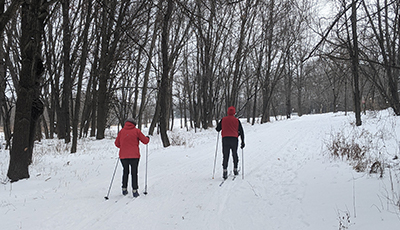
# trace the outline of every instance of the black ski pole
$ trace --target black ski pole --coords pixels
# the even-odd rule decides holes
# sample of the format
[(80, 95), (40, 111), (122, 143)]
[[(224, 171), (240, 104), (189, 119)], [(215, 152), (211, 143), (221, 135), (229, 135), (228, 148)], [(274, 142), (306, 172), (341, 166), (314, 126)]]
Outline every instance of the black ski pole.
[(111, 181), (108, 191), (107, 196), (104, 197), (106, 201), (107, 200), (110, 198), (108, 197), (111, 189), (112, 185), (115, 175), (118, 164), (119, 158), (117, 158), (117, 159), (113, 175)]
[(145, 175), (145, 188), (144, 195), (147, 195), (148, 194), (147, 189), (147, 177), (148, 161), (148, 143), (146, 146), (146, 160)]
[(242, 147), (242, 179), (244, 179), (244, 155), (243, 151), (244, 151)]
[(218, 148), (219, 136), (219, 131), (217, 134), (217, 139), (216, 148), (214, 162), (213, 176), (212, 178), (213, 180), (215, 175), (216, 161)]

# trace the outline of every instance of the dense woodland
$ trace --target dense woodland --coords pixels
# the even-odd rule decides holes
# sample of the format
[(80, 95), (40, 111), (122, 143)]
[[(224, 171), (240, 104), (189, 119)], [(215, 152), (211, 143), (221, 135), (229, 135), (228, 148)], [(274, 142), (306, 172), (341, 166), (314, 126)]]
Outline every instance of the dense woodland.
[(182, 129), (211, 128), (214, 121), (225, 115), (227, 106), (236, 106), (238, 115), (253, 124), (268, 122), (271, 116), (283, 115), (289, 118), (294, 112), (299, 115), (324, 112), (355, 111), (357, 125), (362, 125), (360, 114), (365, 109), (393, 108), (395, 114), (400, 115), (398, 88), (400, 60), (400, 0), (329, 0), (325, 3), (315, 0), (92, 0), (0, 0), (0, 44), (0, 95), (1, 117), (5, 138), (10, 149), (10, 163), (8, 176), (12, 182), (29, 177), (28, 167), (31, 162), (34, 141), (43, 137), (65, 139), (65, 143), (71, 143), (71, 153), (77, 152), (77, 139), (89, 136), (102, 140), (109, 125), (122, 125), (128, 117), (136, 118), (139, 128), (149, 126), (149, 135), (160, 135), (165, 147), (170, 145), (167, 133), (175, 118), (180, 118)]

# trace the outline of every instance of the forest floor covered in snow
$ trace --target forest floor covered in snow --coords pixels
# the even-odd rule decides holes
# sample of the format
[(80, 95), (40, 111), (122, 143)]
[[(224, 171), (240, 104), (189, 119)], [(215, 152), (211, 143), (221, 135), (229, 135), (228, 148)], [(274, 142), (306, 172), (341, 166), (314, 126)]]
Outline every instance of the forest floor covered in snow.
[[(116, 128), (107, 131), (107, 138), (100, 140), (86, 138), (79, 140), (78, 152), (72, 155), (62, 140), (43, 140), (35, 144), (33, 164), (29, 167), (31, 178), (10, 184), (6, 178), (9, 160), (9, 151), (2, 148), (0, 152), (0, 214), (0, 229), (10, 230), (19, 229), (39, 230), (48, 229), (93, 229), (98, 230), (123, 229), (261, 229), (311, 229), (315, 230), (346, 229), (374, 230), (378, 229), (397, 230), (400, 225), (400, 169), (398, 157), (400, 149), (400, 117), (393, 116), (390, 110), (376, 112), (370, 112), (362, 116), (363, 125), (359, 127), (354, 126), (355, 121), (354, 114), (335, 113), (295, 116), (290, 119), (274, 120), (268, 123), (251, 125), (242, 120), (245, 133), (246, 145), (243, 151), (239, 149), (239, 162), (244, 178), (240, 174), (233, 182), (231, 176), (221, 187), (222, 175), (222, 157), (221, 140), (214, 128), (194, 131), (176, 128), (168, 134), (173, 145), (167, 148), (163, 147), (159, 136), (152, 136), (148, 146), (140, 145), (142, 157), (139, 166), (139, 178), (140, 196), (135, 199), (121, 194), (122, 167), (119, 162), (108, 200), (103, 199), (107, 194), (114, 169), (118, 160), (118, 149), (113, 145), (117, 132)], [(363, 152), (363, 159), (346, 161), (347, 155), (335, 157), (332, 152), (341, 148), (340, 144), (345, 145), (350, 149), (357, 145)], [(144, 195), (146, 170), (146, 152), (148, 153), (147, 188), (148, 195)], [(379, 162), (377, 173), (371, 173), (371, 164)], [(217, 152), (215, 177), (213, 180), (213, 171), (216, 148)], [(231, 159), (228, 170), (232, 170)], [(147, 135), (147, 128), (142, 131)], [(339, 143), (335, 148), (332, 143)]]

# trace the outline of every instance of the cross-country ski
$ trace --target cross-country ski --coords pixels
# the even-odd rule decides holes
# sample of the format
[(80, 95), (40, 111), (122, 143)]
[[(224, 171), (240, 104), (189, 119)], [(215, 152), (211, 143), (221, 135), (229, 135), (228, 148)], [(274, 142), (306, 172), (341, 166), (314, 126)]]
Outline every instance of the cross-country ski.
[(233, 182), (240, 174), (240, 169), (238, 169), (236, 173), (234, 173), (232, 180)]

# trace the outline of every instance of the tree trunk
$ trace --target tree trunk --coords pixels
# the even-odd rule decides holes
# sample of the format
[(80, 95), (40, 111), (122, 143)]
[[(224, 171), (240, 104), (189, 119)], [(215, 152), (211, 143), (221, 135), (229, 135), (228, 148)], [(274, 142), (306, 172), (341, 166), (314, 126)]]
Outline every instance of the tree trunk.
[[(129, 4), (129, 0), (119, 1), (107, 1), (103, 1), (102, 23), (101, 34), (101, 49), (99, 81), (98, 93), (97, 118), (97, 128), (96, 139), (103, 139), (105, 136), (105, 131), (107, 124), (107, 118), (109, 110), (109, 102), (113, 93), (110, 89), (113, 79), (111, 76), (111, 71), (115, 65), (118, 45), (121, 38), (121, 32), (124, 18)], [(112, 30), (114, 26), (116, 29)], [(117, 19), (113, 18), (117, 16)]]
[[(99, 60), (100, 66), (99, 81), (97, 95), (98, 99), (97, 100), (97, 122), (96, 126), (97, 128), (96, 139), (103, 139), (105, 130), (108, 111), (108, 107), (109, 97), (107, 90), (107, 83), (110, 76), (109, 76), (111, 69), (110, 67), (111, 63), (111, 54), (109, 50), (109, 44), (111, 37), (109, 30), (110, 30), (110, 24), (108, 18), (114, 17), (114, 9), (111, 11), (109, 7), (107, 3), (110, 1), (105, 1), (102, 11), (102, 16), (101, 39), (101, 56)], [(112, 12), (108, 13), (110, 11)]]
[(287, 82), (286, 89), (286, 104), (285, 102), (286, 108), (286, 118), (289, 119), (291, 118), (292, 108), (291, 100), (292, 88), (292, 80), (293, 82), (292, 76), (292, 72), (290, 68), (290, 54), (288, 58), (289, 59), (288, 63), (288, 67), (289, 69), (287, 74), (286, 75), (286, 84)]
[[(137, 108), (139, 93), (139, 80), (141, 72), (141, 68), (138, 67), (142, 65), (140, 63), (142, 59), (142, 54), (143, 50), (141, 49), (139, 49), (138, 55), (136, 61), (136, 67), (137, 65), (136, 71), (134, 87), (134, 97), (132, 109), (132, 113), (131, 117), (137, 119), (138, 113)], [(145, 40), (147, 41), (147, 37)]]
[(345, 99), (344, 105), (345, 103), (345, 116), (347, 116), (348, 107), (347, 104), (347, 96), (348, 98), (347, 93), (347, 79), (345, 79), (345, 97), (344, 101)]
[(203, 10), (201, 6), (202, 2), (200, 1), (196, 1), (198, 11), (197, 30), (199, 34), (198, 39), (198, 44), (197, 48), (199, 55), (199, 75), (201, 76), (199, 85), (200, 87), (199, 92), (201, 96), (200, 98), (202, 103), (201, 116), (200, 120), (204, 129), (206, 129), (212, 125), (212, 112), (213, 108), (212, 104), (213, 86), (213, 69), (212, 69), (214, 62), (213, 53), (213, 43), (212, 43), (215, 38), (213, 36), (214, 31), (213, 27), (215, 15), (216, 6), (215, 1), (210, 1), (210, 11), (209, 16), (207, 20), (207, 25), (203, 26), (203, 21), (204, 14), (202, 14)]
[(357, 5), (356, 7), (357, 0), (353, 0), (352, 3), (352, 14), (351, 18), (352, 28), (353, 43), (352, 50), (350, 50), (352, 61), (352, 75), (353, 73), (354, 95), (355, 112), (356, 122), (356, 126), (361, 126), (362, 123), (361, 118), (361, 108), (360, 103), (361, 101), (359, 87), (359, 50), (358, 46), (357, 29)]
[[(54, 134), (58, 131), (55, 129), (56, 105), (55, 101), (56, 99), (56, 93), (54, 83), (55, 85), (55, 70), (52, 69), (53, 65), (53, 59), (55, 51), (52, 46), (54, 40), (53, 33), (48, 33), (46, 41), (44, 44), (46, 63), (46, 67), (48, 78), (48, 83), (44, 86), (44, 90), (43, 94), (45, 98), (44, 101), (45, 107), (47, 111), (48, 118), (44, 118), (45, 122), (48, 119), (49, 123), (49, 131), (48, 138), (53, 140)], [(51, 22), (47, 24), (48, 31), (53, 31), (53, 25)]]
[(300, 118), (303, 114), (302, 97), (303, 96), (302, 94), (303, 88), (302, 90), (303, 85), (304, 71), (304, 62), (302, 59), (300, 65), (299, 75), (297, 79), (297, 97), (298, 111), (298, 115)]
[(168, 127), (168, 123), (167, 119), (169, 119), (168, 115), (169, 109), (169, 102), (170, 98), (169, 95), (170, 77), (169, 75), (171, 67), (168, 50), (169, 36), (169, 27), (172, 14), (173, 6), (173, 0), (168, 0), (167, 4), (167, 8), (163, 20), (162, 32), (161, 41), (162, 65), (163, 66), (162, 71), (161, 83), (160, 88), (160, 98), (159, 96), (160, 104), (160, 133), (164, 148), (170, 146), (169, 139), (167, 133)]
[[(95, 74), (92, 86), (92, 99), (93, 97), (91, 104), (92, 102), (90, 117), (90, 121), (89, 119), (91, 129), (90, 132), (90, 137), (94, 137), (96, 136), (97, 118), (98, 99), (98, 97), (99, 91), (97, 90), (98, 82), (98, 78)], [(100, 72), (96, 69), (96, 70), (93, 71), (96, 73)]]
[(271, 77), (273, 57), (272, 53), (273, 47), (274, 29), (275, 25), (274, 18), (275, 10), (274, 5), (275, 7), (275, 1), (271, 0), (269, 4), (268, 11), (268, 17), (265, 25), (263, 25), (266, 30), (266, 49), (265, 53), (266, 57), (266, 70), (264, 79), (261, 86), (263, 95), (263, 101), (261, 123), (270, 122), (270, 115), (269, 111), (270, 107), (270, 96), (271, 81)]
[(82, 53), (80, 61), (80, 67), (78, 75), (78, 85), (75, 102), (75, 113), (73, 117), (73, 122), (72, 126), (73, 130), (73, 139), (71, 149), (71, 153), (75, 153), (77, 151), (78, 129), (79, 118), (81, 103), (81, 94), (83, 77), (86, 65), (87, 56), (88, 50), (88, 37), (89, 29), (91, 21), (91, 14), (92, 2), (88, 1), (86, 18), (85, 27), (83, 33), (83, 38)]
[(147, 95), (148, 84), (151, 67), (153, 51), (155, 47), (155, 45), (157, 38), (158, 25), (158, 21), (157, 18), (154, 24), (154, 29), (151, 42), (150, 49), (148, 53), (148, 59), (145, 70), (144, 76), (142, 93), (141, 102), (138, 114), (138, 127), (141, 128), (142, 124), (142, 120), (143, 114), (145, 107)]
[(149, 128), (148, 135), (153, 135), (155, 128), (159, 123), (160, 115), (160, 104), (159, 104), (161, 100), (160, 99), (160, 92), (158, 92), (157, 99), (155, 107), (155, 110), (152, 121)]
[(70, 56), (71, 38), (69, 24), (69, 0), (63, 0), (62, 3), (63, 25), (63, 60), (64, 74), (62, 100), (61, 111), (60, 113), (61, 117), (56, 121), (62, 128), (60, 133), (58, 133), (60, 139), (64, 138), (66, 143), (70, 143), (70, 102), (72, 86), (71, 79), (71, 65)]
[[(5, 92), (7, 84), (6, 75), (6, 74), (5, 52), (2, 47), (0, 50), (0, 109), (1, 117), (3, 121), (3, 127), (4, 137), (6, 141), (6, 148), (7, 150), (9, 145), (10, 147), (11, 137), (11, 133), (10, 120), (11, 110), (9, 107), (7, 100), (6, 94)], [(0, 44), (4, 44), (4, 36), (3, 29), (1, 29), (0, 40)], [(0, 11), (3, 15), (4, 9), (4, 0), (0, 5)]]
[(302, 101), (302, 90), (299, 86), (297, 90), (298, 92), (297, 98), (298, 110), (298, 115), (300, 118), (303, 114)]
[(235, 65), (233, 75), (233, 81), (231, 90), (230, 95), (230, 97), (228, 97), (228, 101), (227, 106), (237, 106), (238, 95), (239, 91), (239, 86), (241, 82), (241, 69), (243, 57), (244, 40), (246, 36), (245, 31), (246, 33), (246, 25), (249, 14), (250, 5), (250, 1), (246, 1), (246, 5), (245, 10), (241, 12), (241, 24), (239, 37), (238, 46), (237, 50), (235, 54)]
[(26, 1), (22, 4), (21, 13), (21, 29), (22, 35), (20, 40), (21, 54), (21, 68), (19, 84), (17, 93), (18, 99), (17, 99), (13, 139), (13, 143), (10, 153), (10, 162), (7, 175), (12, 183), (21, 179), (29, 178), (29, 166), (32, 161), (32, 156), (34, 144), (35, 127), (36, 123), (43, 111), (43, 103), (39, 100), (40, 92), (40, 81), (44, 70), (41, 55), (41, 45), (42, 33), (44, 30), (44, 20), (46, 16), (46, 7), (42, 6), (48, 2), (41, 0), (33, 0), (31, 1)]
[[(396, 115), (400, 116), (400, 103), (398, 86), (399, 80), (398, 81), (399, 74), (398, 76), (399, 70), (399, 64), (400, 60), (398, 59), (400, 56), (399, 47), (400, 47), (399, 43), (400, 39), (399, 34), (400, 36), (399, 28), (400, 30), (399, 11), (399, 2), (397, 2), (397, 11), (395, 15), (391, 15), (388, 11), (389, 5), (387, 0), (385, 0), (385, 7), (384, 5), (385, 16), (384, 20), (385, 24), (384, 33), (386, 42), (388, 59), (389, 61), (386, 65), (386, 73), (388, 80), (388, 84), (390, 99), (390, 104), (394, 111)], [(398, 33), (391, 38), (392, 31), (390, 31), (389, 20), (393, 20), (389, 17), (398, 18), (394, 24), (395, 28), (392, 29)]]
[(86, 94), (85, 102), (86, 112), (83, 113), (85, 122), (84, 133), (88, 134), (88, 130), (90, 126), (91, 128), (90, 133), (90, 137), (95, 137), (96, 133), (96, 121), (97, 101), (98, 97), (97, 96), (98, 92), (97, 90), (99, 70), (98, 69), (99, 59), (100, 41), (100, 37), (98, 37), (97, 40), (94, 53), (94, 61), (91, 69), (88, 87), (90, 92)]
[(255, 120), (257, 115), (256, 115), (257, 99), (258, 83), (258, 81), (255, 85), (255, 91), (254, 100), (252, 114), (252, 120), (251, 124), (253, 125), (255, 124)]
[(270, 121), (270, 111), (269, 113), (270, 105), (270, 83), (270, 75), (268, 72), (264, 83), (262, 87), (263, 87), (263, 91), (262, 89), (263, 95), (263, 103), (262, 112), (261, 123), (265, 123)]

